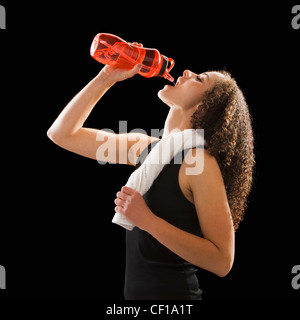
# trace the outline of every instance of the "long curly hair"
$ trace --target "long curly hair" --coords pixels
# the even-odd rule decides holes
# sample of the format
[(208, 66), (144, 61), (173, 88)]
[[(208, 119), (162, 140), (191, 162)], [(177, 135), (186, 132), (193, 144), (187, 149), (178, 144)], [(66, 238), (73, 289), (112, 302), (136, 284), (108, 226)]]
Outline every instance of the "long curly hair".
[(252, 184), (255, 161), (254, 150), (254, 140), (251, 115), (243, 93), (229, 73), (225, 71), (217, 71), (226, 77), (221, 80), (217, 80), (211, 89), (207, 90), (203, 95), (202, 102), (194, 113), (191, 118), (191, 124), (194, 129), (204, 129), (206, 148), (210, 154), (216, 158), (222, 174), (232, 217), (234, 230), (238, 228), (240, 222), (243, 218), (247, 205), (247, 198), (250, 192)]

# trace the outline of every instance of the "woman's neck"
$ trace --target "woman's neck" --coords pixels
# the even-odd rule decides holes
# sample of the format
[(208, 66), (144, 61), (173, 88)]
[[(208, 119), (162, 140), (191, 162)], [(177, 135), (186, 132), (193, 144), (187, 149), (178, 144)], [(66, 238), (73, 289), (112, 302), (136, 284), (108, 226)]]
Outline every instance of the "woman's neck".
[(192, 115), (195, 111), (193, 109), (185, 110), (176, 106), (172, 106), (167, 116), (164, 127), (163, 136), (164, 137), (168, 135), (173, 131), (175, 132), (182, 131), (186, 129), (190, 129), (192, 128), (190, 120)]

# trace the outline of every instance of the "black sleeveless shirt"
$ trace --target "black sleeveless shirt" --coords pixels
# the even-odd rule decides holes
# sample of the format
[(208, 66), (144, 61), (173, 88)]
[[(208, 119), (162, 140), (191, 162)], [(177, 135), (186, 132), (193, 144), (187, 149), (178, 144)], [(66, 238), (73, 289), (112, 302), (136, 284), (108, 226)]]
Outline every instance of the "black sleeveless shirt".
[[(199, 288), (198, 280), (195, 274), (197, 270), (194, 266), (177, 255), (164, 246), (148, 233), (136, 227), (131, 231), (126, 230), (126, 260), (125, 283), (124, 295), (126, 300), (201, 300), (202, 292)], [(181, 165), (173, 158), (170, 164), (165, 165), (163, 169), (143, 198), (153, 213), (173, 225), (183, 230), (198, 236), (202, 235), (195, 207), (183, 194), (180, 188), (178, 180), (179, 169)], [(143, 150), (138, 160), (137, 169), (145, 159), (151, 149), (159, 141), (155, 141)], [(181, 155), (183, 159), (188, 150), (184, 150)]]

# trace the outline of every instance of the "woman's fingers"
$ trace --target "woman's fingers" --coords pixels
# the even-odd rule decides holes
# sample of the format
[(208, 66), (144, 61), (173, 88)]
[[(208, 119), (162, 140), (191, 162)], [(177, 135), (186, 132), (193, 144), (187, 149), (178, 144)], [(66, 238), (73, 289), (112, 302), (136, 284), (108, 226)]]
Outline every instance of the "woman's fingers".
[(119, 198), (123, 200), (126, 200), (126, 194), (121, 191), (119, 191), (119, 193), (118, 191), (116, 195), (118, 199)]
[(116, 196), (118, 197), (114, 200), (114, 202), (117, 206), (118, 207), (124, 208), (125, 205), (130, 203), (132, 199), (131, 198), (136, 192), (135, 190), (126, 186), (123, 186), (121, 190), (122, 191), (117, 192)]
[(114, 203), (118, 206), (124, 207), (126, 201), (122, 199), (118, 198), (117, 197), (114, 201)]
[(128, 195), (132, 195), (137, 192), (133, 189), (129, 187), (125, 186), (124, 185), (121, 189), (124, 194)]
[(122, 191), (117, 192), (116, 196), (118, 197), (114, 200), (114, 202), (117, 206), (124, 207), (126, 201), (130, 195), (127, 193), (125, 193), (123, 187), (122, 190)]
[(140, 47), (143, 47), (143, 44), (135, 42), (134, 42), (130, 44), (132, 44), (132, 45)]

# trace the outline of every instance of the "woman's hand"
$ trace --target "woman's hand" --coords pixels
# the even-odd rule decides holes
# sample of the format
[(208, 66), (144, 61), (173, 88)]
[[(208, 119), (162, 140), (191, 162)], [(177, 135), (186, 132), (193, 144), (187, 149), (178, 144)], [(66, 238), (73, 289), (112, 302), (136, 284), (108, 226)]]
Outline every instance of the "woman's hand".
[[(98, 76), (108, 78), (112, 83), (125, 80), (132, 77), (138, 73), (142, 67), (142, 64), (137, 65), (131, 69), (122, 69), (114, 67), (107, 65), (101, 70)], [(144, 45), (135, 42), (131, 44), (137, 47), (141, 47)]]
[(132, 77), (138, 73), (142, 67), (142, 64), (137, 64), (134, 68), (130, 69), (122, 69), (114, 67), (107, 65), (102, 69), (98, 75), (98, 77), (102, 77), (109, 81), (113, 83), (120, 81), (122, 81)]
[(133, 189), (123, 185), (122, 190), (117, 193), (117, 197), (114, 202), (116, 203), (115, 211), (124, 216), (133, 224), (143, 230), (147, 229), (147, 226), (153, 222), (156, 217), (149, 208), (145, 202), (141, 194)]

